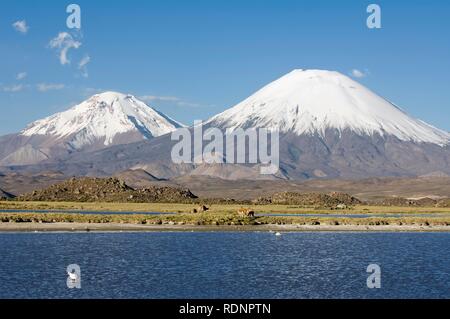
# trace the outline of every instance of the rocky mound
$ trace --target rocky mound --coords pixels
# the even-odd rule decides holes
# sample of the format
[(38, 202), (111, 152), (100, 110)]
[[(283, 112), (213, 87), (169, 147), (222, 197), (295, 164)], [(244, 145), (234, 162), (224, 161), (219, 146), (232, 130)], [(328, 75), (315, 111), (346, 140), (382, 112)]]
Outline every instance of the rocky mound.
[(448, 197), (447, 199), (443, 199), (438, 201), (436, 205), (436, 207), (440, 207), (445, 208), (450, 207), (450, 200)]
[(413, 199), (409, 199), (401, 197), (392, 197), (390, 198), (386, 198), (378, 202), (375, 202), (376, 205), (387, 206), (391, 206), (408, 207), (412, 206), (421, 207), (433, 207), (437, 205), (439, 201), (429, 198)]
[(269, 197), (261, 197), (252, 202), (259, 204), (273, 204), (294, 205), (320, 207), (336, 207), (339, 205), (343, 205), (350, 206), (354, 205), (361, 204), (360, 200), (350, 195), (343, 193), (339, 193), (335, 192), (328, 194), (314, 193), (281, 192), (283, 193), (276, 193)]
[(15, 196), (9, 193), (4, 191), (5, 190), (0, 189), (0, 200), (7, 199), (11, 199), (15, 197)]
[(137, 189), (130, 187), (124, 182), (115, 178), (89, 178), (72, 178), (62, 183), (53, 185), (45, 189), (33, 191), (32, 193), (21, 195), (17, 200), (28, 201), (64, 201), (87, 202), (134, 202), (138, 203), (153, 202), (189, 202), (197, 197), (187, 189), (180, 189), (172, 187), (159, 187), (155, 186)]

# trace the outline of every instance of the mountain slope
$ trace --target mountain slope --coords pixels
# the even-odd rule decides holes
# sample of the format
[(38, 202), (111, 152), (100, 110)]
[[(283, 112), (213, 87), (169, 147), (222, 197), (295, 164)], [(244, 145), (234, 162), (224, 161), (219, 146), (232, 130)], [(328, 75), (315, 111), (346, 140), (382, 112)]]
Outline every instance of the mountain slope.
[(327, 130), (335, 130), (341, 133), (346, 130), (362, 135), (394, 136), (400, 140), (422, 143), (431, 143), (443, 146), (448, 144), (450, 140), (450, 134), (409, 116), (399, 108), (348, 77), (336, 72), (320, 70), (295, 70), (271, 83), (234, 107), (212, 118), (208, 122), (215, 126), (224, 127), (232, 129), (239, 128), (260, 127), (276, 129), (283, 133), (292, 133), (298, 135), (317, 135), (324, 137)]
[(94, 96), (68, 110), (34, 122), (18, 134), (13, 135), (0, 139), (0, 165), (26, 165), (38, 163), (50, 159), (58, 159), (78, 151), (95, 150), (114, 145), (147, 140), (170, 132), (182, 126), (182, 125), (148, 106), (143, 102), (131, 95), (127, 95), (115, 92), (106, 92)]

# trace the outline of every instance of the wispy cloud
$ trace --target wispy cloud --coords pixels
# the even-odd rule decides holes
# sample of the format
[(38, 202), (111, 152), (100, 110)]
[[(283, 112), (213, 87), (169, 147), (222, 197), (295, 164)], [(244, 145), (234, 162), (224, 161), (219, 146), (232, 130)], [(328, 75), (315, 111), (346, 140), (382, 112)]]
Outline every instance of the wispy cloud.
[(89, 76), (87, 66), (91, 60), (90, 56), (89, 55), (85, 55), (82, 60), (78, 63), (78, 68), (81, 72), (82, 76), (87, 78)]
[(21, 72), (16, 75), (16, 80), (20, 80), (18, 81), (25, 79), (27, 76), (28, 75), (27, 72)]
[(66, 32), (61, 32), (49, 42), (49, 47), (58, 51), (59, 59), (62, 65), (70, 64), (70, 60), (68, 54), (70, 49), (78, 49), (82, 44), (82, 43), (74, 39), (73, 36)]
[(197, 103), (194, 103), (186, 101), (178, 97), (172, 96), (161, 96), (149, 95), (145, 95), (143, 96), (139, 96), (139, 99), (148, 103), (155, 102), (171, 102), (178, 106), (191, 107), (200, 107), (201, 105)]
[(41, 84), (37, 84), (37, 87), (38, 91), (43, 92), (45, 92), (53, 90), (60, 90), (65, 88), (65, 85), (63, 84), (57, 84), (39, 83)]
[(25, 85), (21, 84), (17, 84), (15, 85), (7, 86), (3, 86), (2, 89), (5, 92), (14, 93), (19, 92), (25, 89), (26, 87)]
[(14, 29), (18, 32), (23, 33), (21, 34), (26, 34), (28, 32), (29, 28), (25, 20), (21, 20), (14, 22), (12, 25)]
[(368, 76), (369, 74), (368, 70), (362, 71), (357, 69), (353, 69), (350, 73), (350, 75), (356, 78), (363, 78)]
[(180, 102), (181, 100), (180, 98), (172, 96), (161, 96), (147, 95), (143, 95), (145, 96), (140, 96), (139, 99), (140, 99), (147, 102), (159, 101), (172, 102)]

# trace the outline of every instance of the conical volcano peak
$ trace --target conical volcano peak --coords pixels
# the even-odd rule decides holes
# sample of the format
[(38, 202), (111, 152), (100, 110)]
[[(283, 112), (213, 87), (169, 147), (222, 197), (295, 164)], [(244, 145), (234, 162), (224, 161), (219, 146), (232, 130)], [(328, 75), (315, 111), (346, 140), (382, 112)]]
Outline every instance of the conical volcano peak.
[(112, 106), (117, 105), (115, 106), (120, 106), (126, 103), (139, 103), (140, 101), (130, 94), (126, 94), (118, 92), (111, 91), (107, 91), (102, 93), (96, 94), (92, 96), (85, 101), (88, 106), (93, 107), (99, 107)]
[(348, 94), (347, 90), (365, 90), (367, 94), (374, 94), (360, 84), (347, 76), (335, 71), (322, 70), (312, 69), (310, 70), (296, 69), (285, 75), (263, 88), (265, 94), (270, 94), (274, 97), (287, 98), (296, 98), (300, 99), (320, 93), (321, 94), (328, 90), (334, 91), (339, 90), (339, 94)]
[(328, 81), (332, 82), (336, 84), (340, 84), (344, 85), (349, 84), (354, 81), (347, 76), (339, 72), (335, 71), (315, 69), (295, 69), (288, 73), (279, 79), (280, 81), (282, 80), (286, 82), (294, 82), (301, 83), (307, 81), (313, 81), (317, 82), (324, 81), (324, 82)]
[(323, 136), (328, 129), (341, 131), (348, 130), (360, 135), (369, 135), (378, 134), (382, 136), (391, 135), (405, 141), (432, 143), (442, 145), (448, 144), (450, 140), (450, 134), (411, 117), (392, 103), (381, 97), (359, 83), (338, 72), (323, 70), (304, 70), (298, 69), (285, 75), (264, 87), (242, 102), (209, 120), (219, 126), (234, 129), (238, 128), (261, 127), (278, 130), (285, 133), (290, 132), (300, 135), (305, 134), (319, 134)]
[(96, 94), (89, 98), (88, 100), (98, 101), (102, 101), (107, 103), (111, 103), (115, 101), (128, 100), (137, 100), (134, 96), (130, 94), (126, 94), (118, 92), (112, 91), (107, 91), (105, 92)]
[(103, 140), (103, 144), (106, 146), (113, 144), (115, 139), (118, 135), (133, 133), (134, 139), (145, 139), (169, 133), (182, 125), (150, 107), (132, 95), (109, 91), (94, 95), (85, 101), (73, 107), (68, 110), (37, 121), (29, 125), (26, 129), (21, 132), (22, 136), (44, 136), (59, 139), (67, 139), (69, 144), (78, 149)]

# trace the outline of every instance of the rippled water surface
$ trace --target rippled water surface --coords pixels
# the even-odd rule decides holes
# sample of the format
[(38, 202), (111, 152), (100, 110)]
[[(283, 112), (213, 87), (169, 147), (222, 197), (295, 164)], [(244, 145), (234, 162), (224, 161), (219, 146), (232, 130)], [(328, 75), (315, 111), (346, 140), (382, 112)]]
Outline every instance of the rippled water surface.
[[(285, 233), (278, 237), (268, 232), (225, 233), (219, 232), (163, 232), (155, 233), (0, 233), (0, 298), (450, 298), (450, 233)], [(66, 266), (75, 263), (81, 266), (81, 289), (68, 289), (66, 285)], [(380, 264), (382, 284), (381, 289), (368, 289), (366, 284), (368, 264)]]

